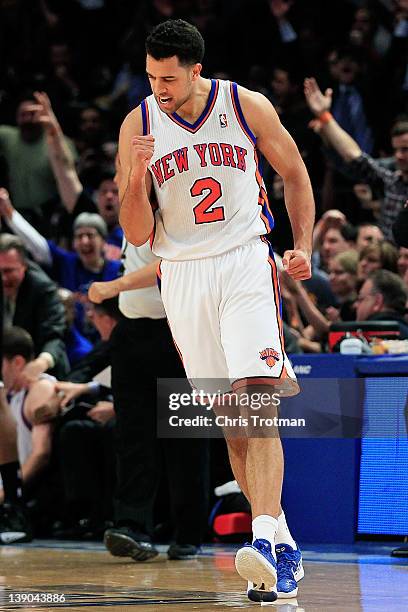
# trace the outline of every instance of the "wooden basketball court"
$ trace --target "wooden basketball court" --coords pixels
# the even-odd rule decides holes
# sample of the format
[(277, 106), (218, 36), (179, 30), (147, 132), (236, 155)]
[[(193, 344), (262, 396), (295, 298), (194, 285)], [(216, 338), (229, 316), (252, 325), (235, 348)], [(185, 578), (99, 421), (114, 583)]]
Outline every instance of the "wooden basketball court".
[[(0, 610), (55, 610), (66, 609), (79, 612), (92, 611), (125, 611), (133, 609), (149, 612), (167, 609), (172, 612), (196, 610), (201, 612), (260, 607), (248, 601), (244, 593), (244, 583), (234, 571), (234, 547), (206, 546), (198, 558), (190, 561), (168, 561), (165, 552), (167, 547), (160, 547), (162, 554), (151, 562), (142, 564), (110, 556), (100, 544), (79, 544), (64, 542), (37, 541), (29, 545), (0, 547)], [(347, 547), (333, 546), (303, 547), (306, 576), (301, 583), (297, 600), (281, 600), (266, 606), (279, 612), (379, 611), (396, 612), (408, 611), (408, 559), (395, 560), (388, 555), (392, 547), (368, 543)]]

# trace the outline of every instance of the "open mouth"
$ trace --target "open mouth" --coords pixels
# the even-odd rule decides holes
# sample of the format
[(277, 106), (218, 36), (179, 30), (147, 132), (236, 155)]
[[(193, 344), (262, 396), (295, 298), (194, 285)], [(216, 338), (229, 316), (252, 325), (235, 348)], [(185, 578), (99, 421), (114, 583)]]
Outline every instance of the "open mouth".
[(160, 97), (158, 98), (161, 105), (162, 104), (164, 106), (168, 105), (171, 100), (171, 98), (169, 97)]

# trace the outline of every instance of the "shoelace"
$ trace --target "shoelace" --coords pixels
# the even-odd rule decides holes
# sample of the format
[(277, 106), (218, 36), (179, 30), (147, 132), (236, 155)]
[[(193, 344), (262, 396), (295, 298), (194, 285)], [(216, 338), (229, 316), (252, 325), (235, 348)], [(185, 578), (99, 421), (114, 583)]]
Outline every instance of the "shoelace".
[(258, 540), (258, 543), (257, 548), (260, 552), (268, 554), (272, 554), (271, 553), (270, 545)]
[(279, 579), (283, 578), (294, 579), (294, 573), (296, 570), (298, 564), (297, 561), (291, 558), (291, 553), (280, 553), (277, 562), (277, 568), (279, 575)]

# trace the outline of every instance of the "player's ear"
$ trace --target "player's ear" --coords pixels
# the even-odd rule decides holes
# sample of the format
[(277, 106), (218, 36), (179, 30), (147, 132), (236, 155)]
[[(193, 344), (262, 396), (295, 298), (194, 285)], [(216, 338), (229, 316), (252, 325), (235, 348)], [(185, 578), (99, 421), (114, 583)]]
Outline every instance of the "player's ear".
[(192, 71), (192, 77), (193, 81), (197, 80), (200, 76), (202, 68), (202, 64), (198, 63), (197, 63), (193, 66)]

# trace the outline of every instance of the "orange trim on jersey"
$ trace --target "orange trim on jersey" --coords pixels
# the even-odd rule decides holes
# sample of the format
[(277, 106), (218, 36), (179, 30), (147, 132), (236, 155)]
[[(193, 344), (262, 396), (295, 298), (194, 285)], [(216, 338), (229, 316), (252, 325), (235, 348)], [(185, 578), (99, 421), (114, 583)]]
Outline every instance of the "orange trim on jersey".
[[(176, 342), (172, 333), (171, 327), (167, 317), (166, 318), (166, 319), (172, 339), (175, 347), (180, 359), (184, 369), (185, 369), (183, 357), (181, 352)], [(161, 293), (161, 287), (162, 273), (161, 268), (162, 260), (160, 260), (157, 267), (156, 273), (158, 281), (159, 290)]]
[(279, 378), (273, 377), (250, 377), (238, 379), (232, 383), (232, 387), (234, 391), (241, 388), (249, 386), (258, 385), (262, 385), (279, 386), (282, 379), (290, 378), (289, 377), (285, 367), (284, 366), (281, 376)]
[(274, 292), (274, 296), (276, 308), (276, 312), (280, 338), (282, 353), (284, 353), (284, 347), (283, 328), (282, 319), (280, 313), (280, 300), (279, 281), (278, 281), (276, 264), (269, 254), (268, 259), (268, 263), (270, 264), (272, 273), (272, 281)]
[(191, 133), (196, 133), (202, 126), (206, 122), (212, 111), (214, 107), (217, 100), (219, 88), (219, 81), (215, 79), (215, 87), (212, 100), (210, 105), (205, 114), (202, 118), (199, 124), (193, 126), (184, 121), (180, 121), (174, 113), (167, 115), (171, 120), (179, 126), (185, 129)]
[[(178, 354), (181, 361), (184, 369), (185, 369), (183, 356), (182, 355), (181, 351), (178, 346), (172, 334), (172, 338), (173, 342)], [(171, 331), (170, 325), (169, 324), (170, 333)]]
[(156, 232), (156, 216), (155, 214), (158, 209), (158, 205), (155, 201), (154, 203), (151, 203), (151, 206), (153, 213), (154, 222), (152, 231), (149, 237), (149, 242), (151, 250), (152, 250)]
[(150, 133), (150, 116), (149, 105), (147, 101), (147, 99), (145, 104), (146, 114), (146, 127), (147, 135), (151, 134)]
[(270, 233), (272, 230), (269, 220), (263, 213), (263, 206), (265, 205), (272, 219), (273, 219), (272, 211), (271, 211), (267, 194), (261, 174), (259, 168), (259, 161), (256, 149), (254, 149), (254, 158), (256, 166), (255, 176), (260, 190), (258, 201), (258, 203), (261, 207), (260, 214), (261, 218), (265, 225), (266, 233)]
[(256, 385), (271, 386), (276, 387), (282, 398), (286, 397), (290, 397), (298, 394), (300, 390), (299, 386), (296, 380), (291, 378), (288, 374), (286, 368), (284, 368), (280, 378), (264, 377), (253, 377), (238, 379), (232, 383), (233, 393), (241, 389)]
[[(173, 342), (180, 359), (184, 369), (185, 370), (184, 360), (181, 351), (178, 346), (173, 335), (169, 321), (166, 318)], [(160, 280), (161, 278), (161, 270), (160, 265), (161, 267), (161, 260), (159, 264), (160, 274)]]

